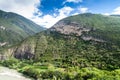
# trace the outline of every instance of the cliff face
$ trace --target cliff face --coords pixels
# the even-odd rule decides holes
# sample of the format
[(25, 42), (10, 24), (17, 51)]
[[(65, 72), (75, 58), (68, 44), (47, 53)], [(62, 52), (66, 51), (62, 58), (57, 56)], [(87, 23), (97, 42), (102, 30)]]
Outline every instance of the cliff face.
[(18, 48), (17, 49), (14, 53), (15, 54), (13, 54), (15, 58), (22, 59), (28, 59), (33, 58), (34, 54), (35, 49), (34, 51), (35, 48), (34, 45), (28, 44), (30, 45), (26, 44), (24, 44)]
[(17, 49), (17, 47), (14, 47), (12, 48), (0, 50), (0, 60), (5, 60), (10, 58), (13, 57), (14, 53)]
[(73, 22), (69, 21), (69, 22), (62, 20), (57, 23), (51, 28), (50, 27), (50, 31), (56, 31), (62, 34), (69, 35), (71, 35), (80, 36), (83, 40), (88, 41), (92, 40), (93, 41), (101, 42), (105, 42), (105, 40), (98, 38), (94, 36), (89, 35), (89, 33), (96, 31), (97, 30), (93, 27), (88, 27), (82, 26), (77, 22)]
[(54, 25), (51, 29), (51, 31), (57, 31), (63, 34), (68, 34), (66, 35), (75, 34), (77, 36), (81, 36), (83, 32), (87, 32), (91, 31), (91, 28), (88, 28), (81, 26), (76, 22), (71, 22), (67, 23), (64, 21), (60, 21)]
[(21, 42), (21, 44), (19, 44), (7, 49), (2, 49), (4, 50), (0, 51), (0, 60), (8, 59), (12, 57), (14, 57), (20, 59), (30, 59), (34, 57), (35, 49), (36, 45), (36, 41), (35, 43), (34, 39), (32, 39), (25, 41)]
[(32, 39), (29, 40), (29, 38), (26, 42), (26, 40), (22, 42), (22, 44), (17, 47), (16, 50), (13, 55), (15, 58), (22, 59), (30, 59), (34, 57), (35, 49), (36, 45), (36, 41), (32, 38)]

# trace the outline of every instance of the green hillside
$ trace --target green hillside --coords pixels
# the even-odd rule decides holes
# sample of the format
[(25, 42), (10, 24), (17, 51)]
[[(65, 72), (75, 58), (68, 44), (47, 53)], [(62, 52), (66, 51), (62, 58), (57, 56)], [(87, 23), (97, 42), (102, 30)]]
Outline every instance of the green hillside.
[[(19, 59), (33, 59), (34, 61), (47, 62), (48, 62), (55, 65), (56, 66), (63, 67), (72, 66), (70, 67), (77, 66), (78, 66), (82, 68), (85, 67), (91, 66), (96, 67), (100, 69), (114, 69), (119, 68), (120, 65), (118, 56), (120, 53), (120, 46), (111, 43), (103, 42), (89, 41), (85, 41), (80, 37), (76, 36), (72, 36), (61, 34), (57, 32), (46, 31), (46, 32), (41, 33), (36, 35), (36, 36), (29, 38), (22, 43), (20, 48), (19, 46), (17, 50), (14, 55), (14, 56)], [(21, 51), (25, 46), (26, 50)]]
[(95, 30), (90, 32), (87, 34), (85, 35), (88, 36), (94, 36), (95, 38), (99, 38), (103, 39), (108, 42), (112, 42), (111, 43), (113, 42), (118, 44), (119, 42), (120, 44), (120, 36), (119, 38), (120, 34), (120, 17), (118, 15), (114, 16), (116, 15), (112, 16), (106, 16), (98, 14), (97, 14), (85, 13), (87, 14), (76, 15), (78, 16), (73, 16), (63, 19), (64, 22), (68, 22), (68, 24), (71, 22), (76, 22), (82, 27), (87, 27), (95, 29)]
[[(45, 29), (45, 28), (42, 27), (23, 17), (17, 14), (9, 12), (5, 12), (0, 10), (0, 41), (1, 47), (3, 43), (3, 47), (4, 46), (9, 46), (18, 42), (19, 42), (25, 38), (36, 33), (41, 31)], [(7, 44), (4, 45), (4, 43), (5, 43)]]
[(120, 44), (119, 46), (120, 40), (120, 18), (117, 16), (104, 16), (99, 14), (95, 14), (87, 13), (86, 14), (82, 14), (74, 16), (69, 17), (62, 20), (61, 20), (57, 23), (51, 28), (45, 31), (38, 33), (37, 34), (26, 39), (19, 44), (11, 48), (8, 51), (6, 50), (2, 52), (11, 55), (13, 55), (11, 56), (20, 60), (12, 59), (3, 61), (1, 64), (8, 67), (16, 69), (24, 74), (29, 76), (35, 79), (46, 80), (44, 79), (51, 80), (120, 80), (120, 62), (119, 64), (120, 58), (119, 59), (120, 51)]

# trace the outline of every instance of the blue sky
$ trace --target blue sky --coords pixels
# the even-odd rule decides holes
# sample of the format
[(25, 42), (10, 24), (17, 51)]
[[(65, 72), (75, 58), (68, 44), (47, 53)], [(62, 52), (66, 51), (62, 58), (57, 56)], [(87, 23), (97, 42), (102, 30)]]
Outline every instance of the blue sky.
[[(42, 0), (41, 2), (41, 6), (40, 4), (39, 9), (45, 14), (50, 14), (55, 13), (55, 9), (60, 9), (66, 6), (70, 7), (74, 9), (77, 9), (75, 8), (82, 6), (80, 7), (85, 7), (89, 9), (89, 12), (94, 13), (111, 13), (116, 7), (120, 6), (120, 0)], [(77, 1), (79, 2), (74, 2)]]
[[(31, 20), (40, 25), (48, 28), (52, 26), (58, 21), (63, 18), (73, 15), (75, 15), (83, 13), (89, 13), (87, 12), (93, 13), (107, 15), (116, 14), (120, 14), (120, 0), (0, 0), (0, 9), (8, 12), (12, 12), (17, 13)], [(9, 4), (7, 3), (10, 2)]]

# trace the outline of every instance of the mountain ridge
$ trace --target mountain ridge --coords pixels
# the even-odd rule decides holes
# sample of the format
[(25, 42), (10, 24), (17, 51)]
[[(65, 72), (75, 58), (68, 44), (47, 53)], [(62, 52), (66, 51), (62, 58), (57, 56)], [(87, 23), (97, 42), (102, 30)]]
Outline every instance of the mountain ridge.
[[(105, 36), (103, 37), (105, 41), (105, 37), (107, 37), (107, 38), (106, 40), (114, 37), (113, 36), (113, 34), (118, 37), (115, 38), (118, 38), (119, 32), (119, 27), (120, 21), (119, 23), (120, 17), (116, 16), (107, 16), (99, 14), (86, 13), (84, 14), (77, 15), (75, 16), (71, 16), (67, 18), (62, 19), (62, 24), (64, 24), (69, 26), (71, 23), (71, 21), (73, 25), (71, 26), (75, 25), (73, 26), (78, 26), (79, 24), (79, 26), (77, 30), (76, 28), (76, 32), (78, 30), (78, 31), (77, 33), (81, 30), (79, 30), (78, 29), (80, 29), (81, 27), (82, 30), (86, 29), (87, 31), (87, 33), (82, 36), (87, 36), (87, 35), (92, 37), (92, 36), (96, 37), (100, 37)], [(61, 30), (63, 29), (64, 32), (64, 30), (63, 28), (60, 27), (59, 22), (61, 22), (61, 19), (57, 24), (58, 28), (61, 28)], [(69, 33), (69, 30), (67, 29), (64, 29), (66, 30), (68, 30)], [(64, 26), (64, 25), (62, 27), (66, 28)], [(78, 34), (76, 35), (80, 35), (80, 33)], [(111, 35), (112, 35), (112, 36), (108, 36)], [(109, 28), (108, 26), (109, 24)], [(90, 31), (91, 29), (91, 33)], [(53, 27), (54, 29), (54, 26)], [(115, 31), (112, 31), (113, 30)], [(84, 34), (84, 31), (83, 32)], [(107, 34), (104, 34), (105, 33)]]
[[(49, 29), (36, 34), (36, 35), (33, 36), (28, 38), (23, 41), (22, 40), (22, 44), (16, 46), (16, 48), (13, 48), (12, 53), (8, 52), (9, 53), (14, 55), (11, 55), (19, 59), (31, 59), (39, 61), (44, 60), (52, 62), (52, 59), (65, 59), (66, 58), (61, 58), (62, 56), (63, 55), (68, 57), (72, 57), (70, 55), (76, 54), (72, 59), (76, 59), (74, 57), (77, 57), (77, 60), (79, 56), (84, 56), (80, 58), (82, 58), (93, 61), (85, 55), (88, 55), (92, 57), (95, 56), (100, 59), (97, 60), (99, 61), (100, 63), (102, 58), (99, 58), (101, 55), (103, 58), (107, 57), (107, 52), (109, 56), (111, 56), (111, 62), (114, 58), (113, 56), (115, 51), (116, 54), (118, 54), (117, 50), (119, 50), (120, 45), (115, 43), (119, 43), (119, 37), (113, 36), (115, 35), (118, 34), (119, 26), (115, 24), (118, 23), (120, 23), (120, 18), (116, 18), (112, 17), (104, 16), (97, 14), (81, 14), (76, 16), (82, 21), (80, 23), (76, 23), (74, 19), (77, 17), (75, 16), (66, 18), (62, 20), (63, 22), (61, 23), (60, 21), (54, 25), (53, 27)], [(108, 22), (112, 22), (113, 25), (112, 26), (106, 26), (106, 23), (110, 23)], [(108, 27), (111, 33), (109, 33), (112, 36), (109, 36), (107, 31), (109, 31), (105, 28)], [(96, 23), (93, 23), (90, 25), (90, 24), (93, 19), (94, 21), (95, 19)], [(93, 52), (92, 51), (93, 50), (94, 55), (89, 55), (89, 52)], [(105, 63), (111, 64), (110, 63), (105, 60)], [(98, 28), (98, 26), (101, 22), (103, 26), (100, 25)], [(69, 30), (65, 28), (67, 27), (66, 26), (70, 28)], [(105, 54), (103, 57), (102, 53), (106, 53)], [(105, 20), (107, 22), (101, 21), (105, 19)], [(114, 26), (113, 27), (112, 30), (110, 27)], [(68, 30), (68, 32), (64, 31), (64, 30)], [(115, 20), (119, 22), (112, 21)], [(91, 25), (95, 25), (93, 26), (91, 28)], [(78, 18), (76, 21), (79, 21)], [(116, 27), (117, 29), (117, 34), (116, 31)], [(57, 56), (58, 57), (53, 57), (53, 56)], [(99, 24), (95, 24), (99, 22)], [(77, 33), (80, 32), (81, 34)], [(98, 21), (96, 20), (97, 18), (98, 20)], [(87, 21), (85, 22), (83, 22), (83, 21)], [(116, 39), (116, 37), (117, 38), (117, 42)], [(60, 31), (62, 31), (63, 29), (63, 32)], [(114, 40), (109, 40), (112, 39)], [(100, 64), (102, 65), (101, 62)], [(117, 66), (119, 65), (118, 63)], [(77, 30), (76, 28), (77, 26)], [(115, 37), (115, 39), (113, 38)], [(116, 42), (114, 42), (115, 40)], [(65, 50), (65, 54), (64, 52)], [(112, 56), (110, 55), (112, 54)], [(115, 63), (114, 65), (116, 65)], [(81, 17), (83, 18), (80, 18)], [(107, 19), (109, 20), (106, 20)], [(60, 25), (59, 23), (60, 22)], [(64, 22), (66, 23), (63, 23)], [(103, 32), (100, 32), (101, 31)], [(114, 33), (116, 34), (113, 34)], [(91, 47), (91, 50), (90, 49)], [(86, 52), (83, 52), (84, 51)], [(86, 54), (83, 54), (84, 53)]]
[(114, 79), (119, 80), (120, 78), (120, 62), (119, 64), (120, 58), (119, 59), (120, 51), (120, 37), (119, 39), (120, 33), (120, 19), (119, 17), (109, 16), (105, 16), (98, 14), (82, 14), (78, 15), (65, 18), (56, 23), (53, 27), (44, 31), (38, 33), (25, 39), (18, 44), (15, 45), (7, 49), (0, 51), (0, 59), (6, 61), (1, 61), (0, 63), (5, 66), (16, 69), (20, 72), (33, 78), (42, 80), (47, 79), (73, 80), (89, 80), (87, 79), (96, 80), (101, 79), (107, 80), (111, 79), (112, 80)]
[(0, 35), (1, 33), (0, 38), (0, 42), (1, 46), (0, 47), (9, 46), (10, 46), (17, 43), (18, 42), (19, 42), (29, 36), (41, 31), (45, 29), (45, 28), (38, 25), (24, 17), (15, 13), (9, 12), (7, 12), (0, 10)]

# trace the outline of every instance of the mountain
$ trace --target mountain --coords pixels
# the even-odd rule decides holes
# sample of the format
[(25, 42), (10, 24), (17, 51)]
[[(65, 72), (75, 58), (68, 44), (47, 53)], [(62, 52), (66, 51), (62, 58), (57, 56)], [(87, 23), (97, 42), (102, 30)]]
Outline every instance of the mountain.
[(45, 29), (45, 28), (42, 27), (27, 19), (22, 16), (19, 15), (11, 12), (5, 12), (0, 10), (0, 47), (10, 46), (17, 43), (21, 41), (27, 37), (41, 31)]
[[(36, 34), (27, 38), (19, 44), (16, 45), (12, 47), (7, 50), (5, 50), (0, 54), (5, 54), (0, 58), (3, 59), (11, 57), (14, 57), (23, 61), (22, 68), (20, 64), (16, 63), (18, 66), (17, 67), (21, 72), (34, 78), (47, 79), (52, 79), (57, 76), (57, 79), (66, 80), (89, 80), (87, 79), (96, 80), (107, 80), (111, 79), (112, 80), (116, 78), (117, 76), (116, 80), (120, 79), (118, 76), (120, 76), (120, 62), (119, 64), (120, 58), (119, 59), (120, 51), (120, 44), (119, 46), (120, 40), (120, 17), (116, 16), (106, 16), (98, 14), (84, 13), (86, 14), (81, 14), (65, 18), (56, 23), (54, 26), (49, 29)], [(16, 68), (14, 61), (12, 64), (9, 60), (8, 62), (2, 64), (9, 66), (9, 63), (11, 68), (11, 66)], [(26, 62), (23, 60), (27, 60)], [(48, 71), (53, 71), (51, 72)]]
[[(63, 25), (64, 29), (63, 31), (66, 32), (65, 34), (69, 33), (72, 29), (72, 27), (69, 31), (68, 28), (67, 30), (68, 26), (64, 27), (64, 25), (68, 25), (71, 24), (73, 26), (78, 26), (78, 28), (76, 28), (76, 32), (73, 32), (79, 36), (83, 37), (83, 39), (89, 39), (87, 40), (98, 39), (102, 40), (112, 43), (116, 43), (117, 45), (120, 41), (120, 37), (119, 39), (120, 33), (120, 25), (119, 27), (120, 23), (120, 18), (116, 16), (105, 16), (98, 14), (95, 15), (90, 13), (85, 13), (87, 14), (76, 15), (78, 16), (73, 16), (66, 18), (59, 22), (57, 23), (59, 24), (55, 25), (55, 26), (59, 26), (54, 28), (56, 29), (57, 28), (57, 31), (58, 31), (62, 30), (60, 28), (62, 27), (59, 27), (60, 25), (61, 24)], [(82, 31), (82, 33), (85, 32), (84, 34), (81, 34)], [(81, 31), (80, 26), (82, 29)], [(77, 31), (78, 29), (78, 33)], [(80, 28), (80, 31), (79, 30)]]
[[(120, 44), (119, 46), (120, 40), (120, 18), (118, 17), (110, 16), (106, 16), (98, 14), (85, 13), (87, 14), (82, 14), (74, 16), (69, 17), (62, 20), (61, 20), (57, 23), (51, 28), (42, 32), (38, 33), (34, 36), (29, 37), (23, 41), (19, 44), (14, 47), (16, 48), (12, 47), (12, 51), (7, 52), (10, 54), (12, 53), (14, 57), (18, 58), (19, 59), (31, 59), (31, 58), (38, 61), (46, 61), (51, 62), (56, 60), (60, 61), (65, 59), (68, 58), (74, 61), (74, 60), (78, 59), (77, 62), (81, 61), (81, 59), (83, 59), (91, 62), (92, 63), (93, 61), (97, 61), (98, 64), (102, 66), (104, 64), (101, 64), (101, 60), (103, 60), (102, 62), (106, 64), (106, 63), (111, 65), (111, 61), (114, 60), (115, 60), (116, 63), (119, 59), (120, 58), (116, 58), (119, 53), (120, 48), (119, 50)], [(118, 62), (117, 64), (113, 63), (113, 65), (119, 66), (120, 65)], [(106, 61), (106, 58), (111, 59)]]

